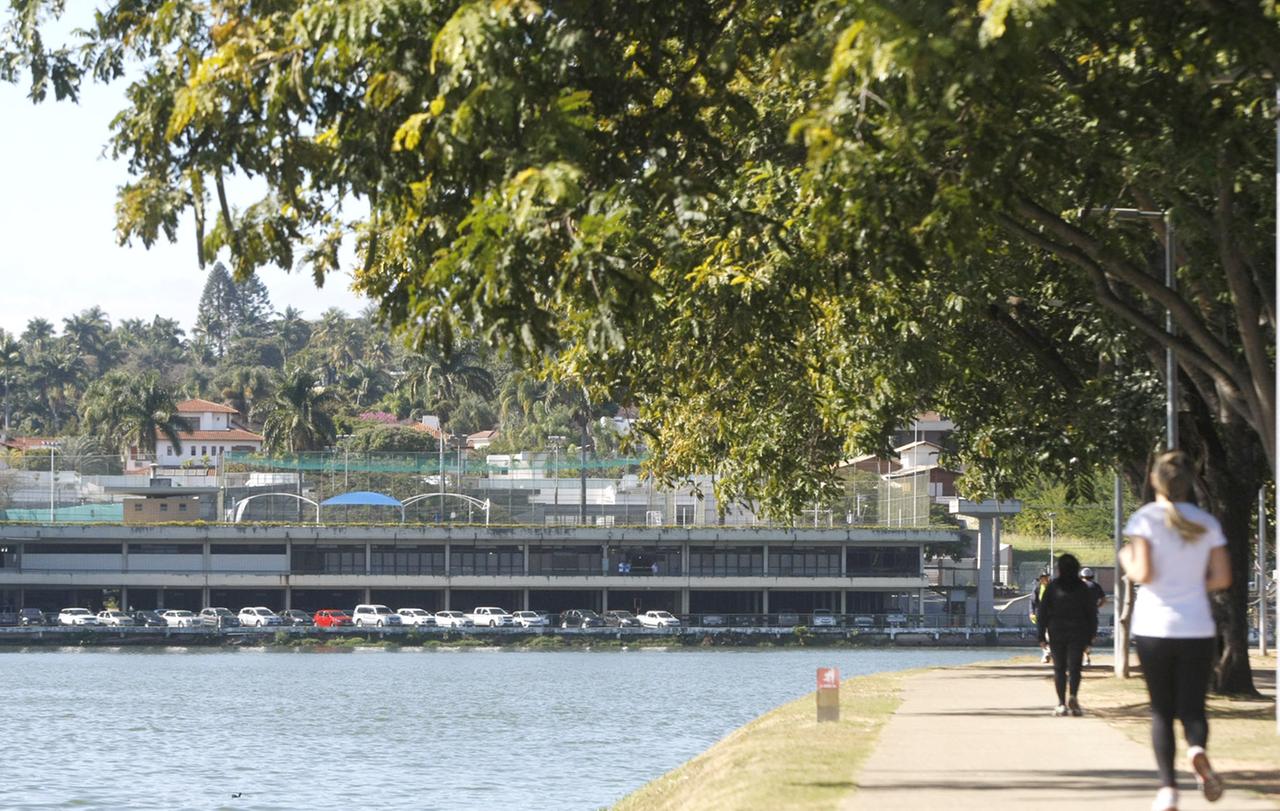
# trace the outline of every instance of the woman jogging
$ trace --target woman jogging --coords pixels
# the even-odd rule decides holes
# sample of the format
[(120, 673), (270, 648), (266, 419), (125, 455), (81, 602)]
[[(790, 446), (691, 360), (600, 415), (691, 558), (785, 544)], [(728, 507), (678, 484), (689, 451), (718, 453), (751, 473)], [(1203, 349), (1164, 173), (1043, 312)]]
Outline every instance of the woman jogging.
[(1173, 718), (1180, 718), (1187, 743), (1189, 764), (1206, 799), (1215, 802), (1223, 793), (1223, 783), (1211, 766), (1205, 749), (1208, 735), (1205, 701), (1215, 650), (1215, 629), (1207, 593), (1231, 586), (1230, 562), (1220, 524), (1212, 515), (1191, 503), (1195, 473), (1188, 455), (1174, 450), (1158, 457), (1149, 477), (1157, 498), (1132, 514), (1123, 532), (1130, 540), (1119, 556), (1129, 580), (1142, 585), (1134, 604), (1131, 628), (1150, 698), (1152, 739), (1161, 786), (1152, 805), (1153, 811), (1177, 809), (1178, 801), (1174, 763), (1175, 747)]
[(1090, 644), (1097, 629), (1096, 597), (1081, 579), (1079, 560), (1070, 554), (1064, 554), (1057, 559), (1058, 577), (1049, 583), (1042, 596), (1037, 613), (1037, 626), (1039, 639), (1042, 646), (1047, 638), (1054, 669), (1054, 681), (1058, 702), (1054, 712), (1054, 716), (1083, 715), (1078, 700), (1082, 661), (1085, 649)]

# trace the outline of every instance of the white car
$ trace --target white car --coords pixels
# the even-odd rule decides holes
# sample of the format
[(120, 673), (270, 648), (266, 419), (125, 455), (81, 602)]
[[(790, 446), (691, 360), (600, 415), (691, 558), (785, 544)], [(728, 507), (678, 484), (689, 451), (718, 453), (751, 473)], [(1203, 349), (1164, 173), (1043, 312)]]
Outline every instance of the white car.
[(512, 616), (515, 625), (522, 627), (544, 627), (549, 625), (548, 618), (544, 615), (534, 611), (515, 611)]
[(468, 615), (476, 626), (496, 627), (501, 626), (514, 626), (515, 622), (513, 616), (500, 607), (477, 607)]
[(833, 627), (837, 624), (835, 615), (831, 609), (818, 608), (813, 610), (812, 614), (811, 625), (814, 627)]
[(58, 615), (58, 624), (72, 626), (96, 626), (101, 624), (99, 620), (89, 610), (82, 608), (63, 608)]
[(388, 626), (399, 626), (403, 624), (402, 618), (385, 605), (373, 604), (362, 604), (356, 606), (352, 614), (353, 623), (356, 627), (373, 626), (379, 627)]
[(659, 628), (666, 627), (680, 627), (680, 620), (668, 612), (660, 610), (651, 610), (643, 613), (638, 616), (639, 621), (642, 626)]
[(194, 627), (200, 623), (199, 617), (189, 610), (170, 609), (160, 613), (161, 618), (164, 619), (169, 627)]
[(426, 627), (435, 627), (437, 623), (435, 616), (421, 608), (401, 608), (396, 612), (401, 619), (403, 625), (409, 626)]
[(100, 624), (108, 626), (135, 626), (136, 622), (130, 615), (118, 610), (105, 610), (97, 613), (97, 618)]
[(439, 627), (450, 627), (454, 628), (471, 627), (475, 624), (469, 617), (460, 611), (452, 610), (437, 611), (435, 615), (436, 622)]
[(260, 606), (256, 607), (243, 607), (237, 615), (243, 627), (256, 627), (279, 626), (283, 624), (283, 620), (269, 608)]

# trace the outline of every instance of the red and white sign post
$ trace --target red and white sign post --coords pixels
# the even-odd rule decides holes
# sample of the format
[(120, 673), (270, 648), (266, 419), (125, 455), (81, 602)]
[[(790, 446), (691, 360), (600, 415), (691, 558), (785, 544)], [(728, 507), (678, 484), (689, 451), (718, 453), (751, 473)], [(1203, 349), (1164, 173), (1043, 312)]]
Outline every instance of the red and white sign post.
[(839, 721), (839, 690), (840, 678), (838, 668), (817, 668), (817, 690), (816, 694), (817, 708), (817, 721)]

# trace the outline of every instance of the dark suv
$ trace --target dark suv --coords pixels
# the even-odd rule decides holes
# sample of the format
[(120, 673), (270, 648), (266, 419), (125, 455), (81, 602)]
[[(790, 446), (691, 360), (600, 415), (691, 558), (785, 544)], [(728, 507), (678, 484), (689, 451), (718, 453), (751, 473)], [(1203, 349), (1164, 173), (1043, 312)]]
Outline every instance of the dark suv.
[(561, 628), (584, 628), (605, 627), (605, 622), (596, 611), (588, 609), (572, 609), (561, 614)]
[(19, 625), (24, 626), (43, 626), (49, 624), (44, 613), (40, 609), (32, 608), (22, 608), (18, 613)]

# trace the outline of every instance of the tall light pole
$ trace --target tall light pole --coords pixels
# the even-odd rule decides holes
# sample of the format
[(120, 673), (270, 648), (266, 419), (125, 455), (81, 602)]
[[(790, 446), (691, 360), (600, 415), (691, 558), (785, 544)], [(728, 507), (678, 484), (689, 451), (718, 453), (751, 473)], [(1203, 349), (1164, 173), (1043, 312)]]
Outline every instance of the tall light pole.
[[(1170, 292), (1176, 291), (1175, 267), (1176, 263), (1176, 253), (1174, 229), (1170, 210), (1147, 210), (1131, 208), (1104, 208), (1100, 209), (1090, 209), (1090, 213), (1102, 213), (1118, 220), (1143, 221), (1159, 220), (1163, 222), (1165, 231), (1164, 247), (1165, 285)], [(1177, 364), (1175, 351), (1171, 343), (1166, 347), (1165, 358), (1166, 398), (1166, 433), (1165, 442), (1166, 450), (1172, 450), (1178, 447), (1177, 401)], [(1165, 307), (1165, 332), (1171, 338), (1176, 334), (1171, 309)], [(1276, 182), (1280, 188), (1280, 174)]]
[(1049, 549), (1050, 553), (1049, 563), (1048, 567), (1051, 579), (1054, 577), (1054, 561), (1055, 529), (1054, 520), (1057, 514), (1049, 511), (1046, 515), (1049, 521), (1049, 541), (1050, 545)]
[(554, 462), (553, 467), (553, 474), (555, 479), (554, 488), (553, 505), (558, 508), (558, 487), (559, 483), (558, 466), (558, 454), (562, 445), (566, 440), (566, 436), (556, 435), (552, 435), (547, 438), (552, 444)]

